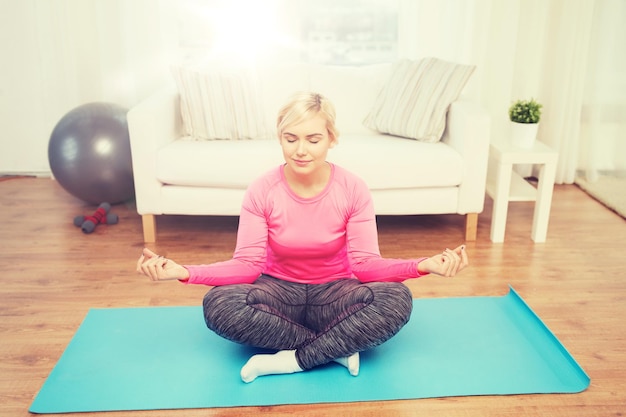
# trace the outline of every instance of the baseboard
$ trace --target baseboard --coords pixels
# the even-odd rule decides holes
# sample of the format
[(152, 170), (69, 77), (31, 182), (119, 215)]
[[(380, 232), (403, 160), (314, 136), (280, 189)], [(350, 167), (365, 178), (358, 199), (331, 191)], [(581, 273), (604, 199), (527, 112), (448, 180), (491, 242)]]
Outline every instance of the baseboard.
[(20, 171), (16, 172), (0, 172), (0, 178), (23, 177), (49, 178), (53, 178), (52, 172), (48, 171)]

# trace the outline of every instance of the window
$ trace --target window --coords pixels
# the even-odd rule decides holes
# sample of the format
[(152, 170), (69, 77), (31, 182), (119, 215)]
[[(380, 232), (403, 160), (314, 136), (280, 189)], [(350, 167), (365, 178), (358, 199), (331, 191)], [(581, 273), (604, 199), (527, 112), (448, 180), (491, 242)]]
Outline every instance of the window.
[(264, 0), (185, 0), (181, 5), (179, 19), (180, 47), (185, 58), (219, 58), (247, 60), (288, 60), (323, 64), (354, 65), (394, 61), (397, 57), (398, 31), (398, 1), (388, 0)]

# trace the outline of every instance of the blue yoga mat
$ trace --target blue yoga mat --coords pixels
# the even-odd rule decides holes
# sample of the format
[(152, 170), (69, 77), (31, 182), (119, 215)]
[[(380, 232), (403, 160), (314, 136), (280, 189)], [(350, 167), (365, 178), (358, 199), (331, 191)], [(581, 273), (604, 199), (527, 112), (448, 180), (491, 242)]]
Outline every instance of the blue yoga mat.
[(340, 365), (333, 363), (302, 373), (261, 377), (249, 384), (242, 383), (239, 376), (240, 369), (250, 356), (259, 351), (224, 340), (205, 328), (201, 307), (157, 307), (90, 310), (70, 343), (30, 407), (32, 413), (52, 413), (221, 407), (369, 401), (455, 396), (545, 393), (574, 393), (587, 389), (590, 379), (558, 340), (512, 288), (506, 296), (490, 297), (415, 299), (411, 320), (396, 336), (381, 346), (361, 354), (360, 375), (354, 378)]

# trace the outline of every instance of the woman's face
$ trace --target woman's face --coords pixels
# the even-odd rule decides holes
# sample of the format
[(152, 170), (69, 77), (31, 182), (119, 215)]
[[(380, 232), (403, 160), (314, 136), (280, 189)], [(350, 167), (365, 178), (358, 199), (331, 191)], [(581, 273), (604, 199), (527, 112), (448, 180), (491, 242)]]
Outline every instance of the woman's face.
[(316, 173), (320, 169), (327, 166), (326, 161), (327, 154), (329, 149), (335, 146), (336, 140), (329, 137), (326, 119), (319, 114), (298, 124), (287, 126), (283, 131), (280, 137), (280, 141), (287, 167), (295, 174), (300, 175), (310, 175)]

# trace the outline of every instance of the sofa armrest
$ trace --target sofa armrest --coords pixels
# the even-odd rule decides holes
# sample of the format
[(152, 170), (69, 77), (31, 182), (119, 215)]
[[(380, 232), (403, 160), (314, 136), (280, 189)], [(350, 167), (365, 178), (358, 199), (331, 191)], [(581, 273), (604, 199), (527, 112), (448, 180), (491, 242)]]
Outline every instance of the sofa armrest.
[(464, 161), (465, 175), (463, 180), (459, 187), (458, 209), (458, 214), (477, 213), (483, 212), (484, 204), (490, 136), (490, 116), (478, 103), (469, 101), (460, 100), (451, 104), (447, 117), (447, 124), (442, 141), (448, 144), (460, 153)]
[(137, 209), (139, 214), (162, 214), (160, 203), (161, 182), (157, 180), (156, 169), (156, 152), (163, 146), (179, 138), (182, 133), (182, 125), (179, 108), (180, 104), (179, 95), (173, 84), (167, 86), (130, 109), (127, 116), (131, 149)]

